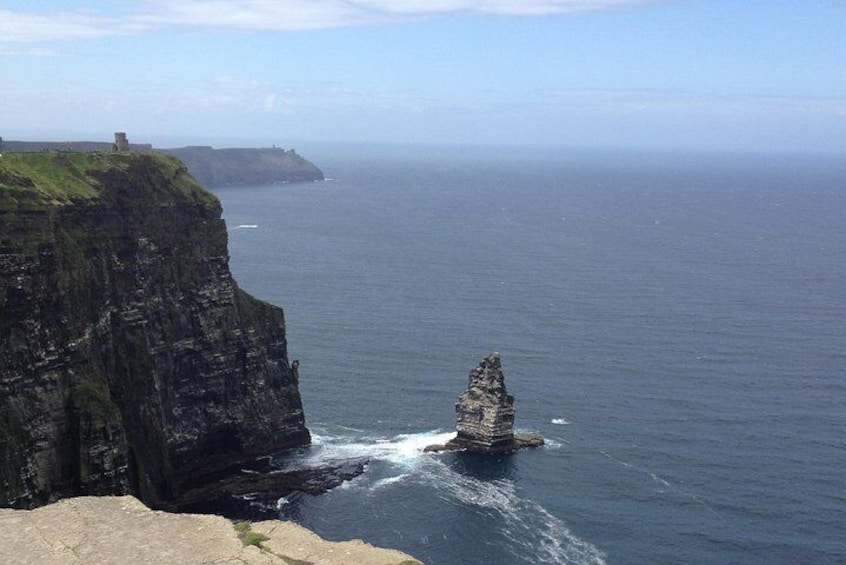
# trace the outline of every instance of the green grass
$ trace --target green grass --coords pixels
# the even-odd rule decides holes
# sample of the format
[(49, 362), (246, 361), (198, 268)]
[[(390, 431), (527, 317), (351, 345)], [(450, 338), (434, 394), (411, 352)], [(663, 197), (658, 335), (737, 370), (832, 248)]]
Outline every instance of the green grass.
[(247, 521), (241, 521), (233, 524), (233, 527), (237, 533), (238, 537), (244, 546), (255, 546), (263, 551), (274, 555), (282, 559), (288, 565), (314, 565), (314, 563), (285, 556), (272, 551), (262, 545), (262, 543), (271, 539), (263, 534), (251, 531), (252, 524)]
[(233, 527), (239, 535), (247, 533), (251, 530), (251, 523), (246, 521), (242, 521), (234, 524)]
[(107, 190), (119, 190), (123, 184), (137, 183), (149, 187), (149, 195), (170, 204), (175, 201), (210, 204), (216, 202), (216, 198), (203, 189), (188, 173), (183, 163), (175, 158), (157, 153), (121, 153), (41, 152), (37, 153), (3, 153), (0, 157), (0, 208), (37, 207), (68, 204), (72, 202), (98, 200)]
[(237, 533), (238, 537), (244, 546), (255, 546), (263, 549), (261, 543), (268, 540), (270, 538), (263, 534), (251, 531), (251, 522), (242, 521), (234, 524), (233, 527)]
[(248, 546), (252, 545), (261, 548), (262, 542), (269, 540), (269, 537), (263, 534), (254, 532), (247, 532), (241, 539), (244, 546)]

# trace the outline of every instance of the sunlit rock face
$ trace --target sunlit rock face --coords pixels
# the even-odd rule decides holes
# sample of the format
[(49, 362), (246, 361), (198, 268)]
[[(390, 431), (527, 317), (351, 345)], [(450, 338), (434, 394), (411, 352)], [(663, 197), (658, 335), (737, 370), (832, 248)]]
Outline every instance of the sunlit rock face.
[(513, 427), (515, 415), (514, 406), (514, 397), (508, 394), (505, 385), (499, 353), (491, 353), (481, 361), (477, 367), (470, 371), (467, 390), (460, 396), (456, 403), (456, 426), (457, 436), (453, 441), (469, 451), (488, 452), (504, 452), (512, 450), (514, 441)]
[(456, 403), (456, 424), (457, 436), (443, 445), (439, 444), (427, 446), (424, 452), (460, 451), (494, 454), (507, 454), (526, 447), (538, 447), (544, 445), (544, 440), (538, 433), (514, 434), (513, 429), (515, 413), (513, 405), (515, 399), (506, 391), (499, 353), (491, 353), (475, 368), (470, 372), (467, 391), (459, 397)]
[(134, 494), (150, 506), (166, 508), (180, 497), (256, 457), (309, 443), (299, 392), (288, 358), (283, 310), (257, 300), (240, 290), (229, 272), (226, 231), (218, 200), (200, 187), (176, 158), (146, 153), (51, 153), (4, 155), (0, 160), (0, 506), (32, 508), (62, 497), (86, 494)]

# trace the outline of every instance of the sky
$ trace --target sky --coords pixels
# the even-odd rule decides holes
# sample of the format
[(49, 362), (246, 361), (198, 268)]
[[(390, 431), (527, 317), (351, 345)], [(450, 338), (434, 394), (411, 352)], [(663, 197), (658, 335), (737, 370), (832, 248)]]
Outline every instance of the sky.
[(0, 0), (0, 136), (10, 140), (110, 140), (114, 131), (126, 131), (131, 141), (164, 147), (193, 144), (222, 146), (276, 144), (283, 147), (312, 142), (689, 149), (846, 153), (846, 0), (100, 0), (96, 1)]

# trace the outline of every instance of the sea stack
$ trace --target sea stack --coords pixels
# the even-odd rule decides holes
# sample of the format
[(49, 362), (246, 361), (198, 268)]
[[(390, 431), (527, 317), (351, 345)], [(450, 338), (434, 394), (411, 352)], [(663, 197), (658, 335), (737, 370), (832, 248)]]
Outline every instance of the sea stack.
[(435, 445), (427, 447), (425, 451), (462, 450), (480, 453), (502, 454), (512, 452), (524, 447), (536, 447), (544, 444), (543, 439), (539, 434), (514, 434), (513, 429), (515, 414), (513, 396), (507, 393), (499, 354), (495, 352), (485, 357), (469, 374), (467, 390), (456, 401), (456, 426), (457, 436), (444, 446)]

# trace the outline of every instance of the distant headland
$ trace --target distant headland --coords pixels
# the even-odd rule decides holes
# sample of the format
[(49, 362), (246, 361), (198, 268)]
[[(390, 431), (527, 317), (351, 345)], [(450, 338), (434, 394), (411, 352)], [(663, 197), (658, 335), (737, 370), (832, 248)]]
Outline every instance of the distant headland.
[(210, 146), (191, 146), (179, 148), (156, 148), (151, 144), (129, 143), (125, 132), (115, 132), (115, 143), (92, 141), (17, 141), (0, 139), (0, 152), (104, 152), (113, 151), (158, 152), (175, 156), (184, 162), (190, 174), (201, 184), (207, 187), (216, 187), (249, 184), (262, 184), (317, 181), (324, 180), (324, 174), (316, 165), (301, 156), (293, 149), (287, 150), (275, 147), (267, 148), (230, 148), (216, 149)]

